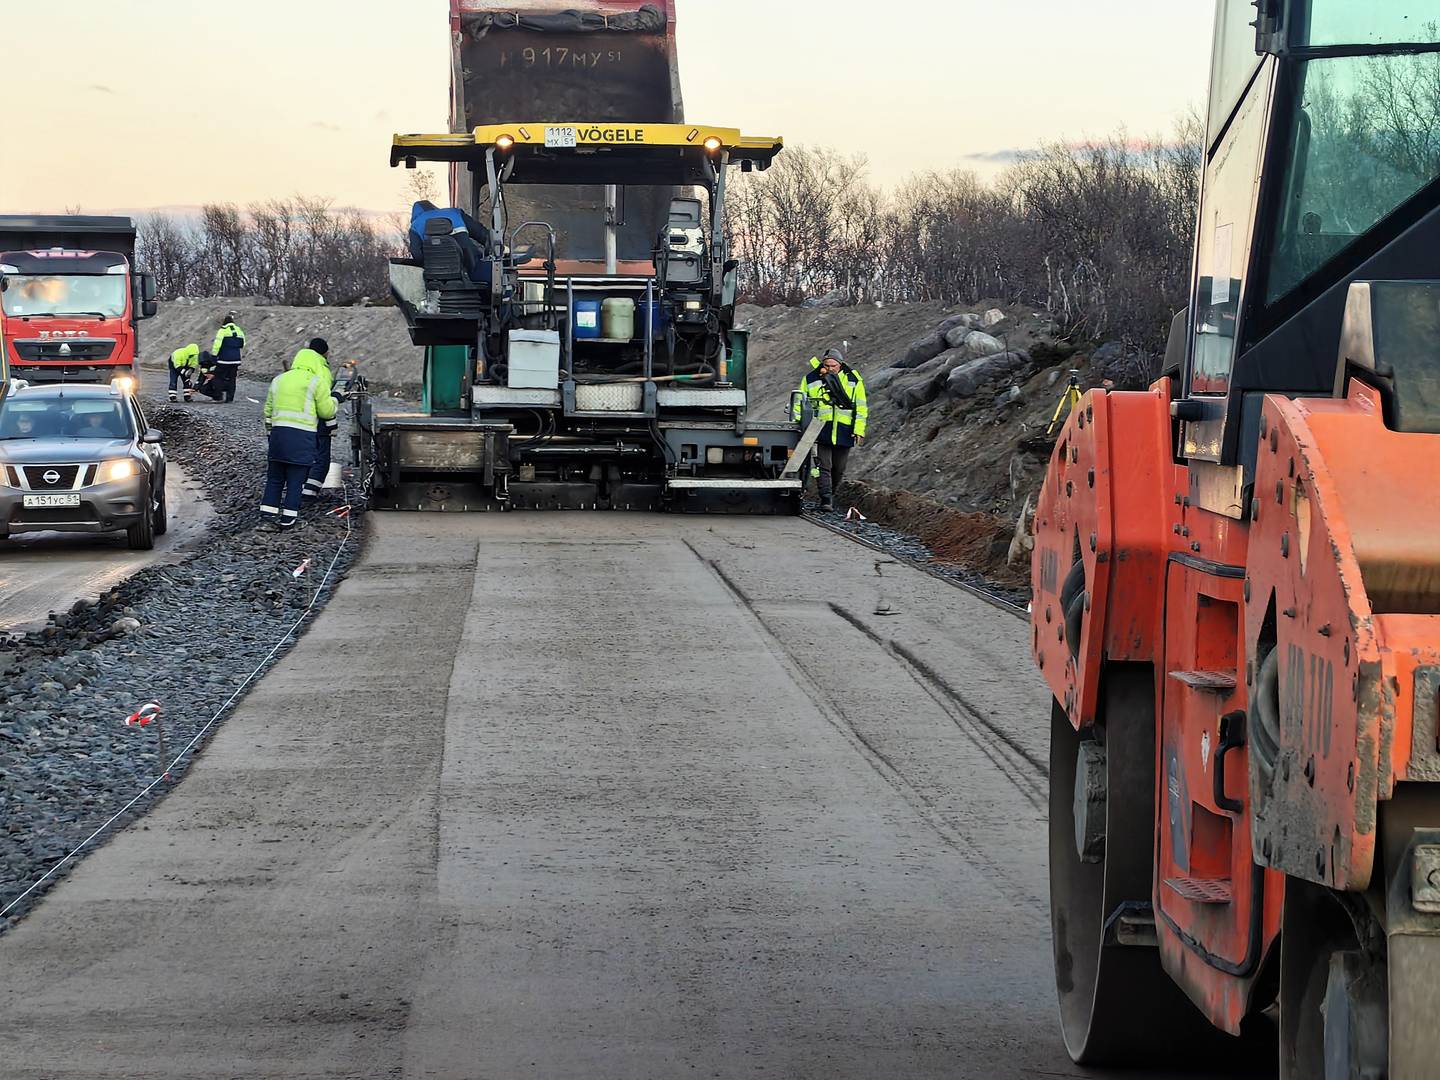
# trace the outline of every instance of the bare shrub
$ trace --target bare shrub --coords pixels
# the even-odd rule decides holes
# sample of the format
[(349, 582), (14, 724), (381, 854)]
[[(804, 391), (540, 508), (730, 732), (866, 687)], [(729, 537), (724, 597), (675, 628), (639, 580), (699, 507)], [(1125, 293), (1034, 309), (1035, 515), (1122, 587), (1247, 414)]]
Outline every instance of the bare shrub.
[(155, 274), (161, 299), (183, 296), (258, 296), (275, 302), (300, 306), (353, 303), (364, 297), (379, 299), (388, 296), (386, 260), (394, 253), (395, 243), (368, 216), (352, 210), (337, 210), (326, 200), (306, 196), (255, 203), (243, 210), (231, 204), (206, 205), (195, 222), (158, 213), (140, 220), (136, 261)]
[(1173, 312), (1185, 303), (1200, 179), (1202, 126), (1197, 116), (1184, 117), (1170, 139), (1131, 140), (1121, 132), (1103, 141), (1078, 145), (1057, 143), (1025, 156), (990, 185), (965, 170), (922, 174), (886, 194), (867, 181), (864, 162), (816, 149), (787, 150), (770, 171), (740, 177), (731, 204), (732, 238), (742, 263), (742, 294), (750, 302), (791, 304), (841, 288), (854, 300), (977, 302), (988, 299), (1045, 307), (1077, 338), (1119, 338), (1141, 348), (1159, 348)]

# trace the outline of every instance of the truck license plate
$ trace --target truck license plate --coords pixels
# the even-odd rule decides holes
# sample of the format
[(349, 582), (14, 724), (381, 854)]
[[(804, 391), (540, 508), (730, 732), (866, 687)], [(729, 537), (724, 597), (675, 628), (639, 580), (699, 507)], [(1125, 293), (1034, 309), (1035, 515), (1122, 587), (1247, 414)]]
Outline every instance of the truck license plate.
[(560, 148), (577, 148), (577, 129), (573, 126), (553, 126), (545, 128), (545, 147)]
[(27, 494), (22, 497), (23, 508), (55, 508), (78, 507), (80, 503), (80, 496), (77, 492), (68, 494)]

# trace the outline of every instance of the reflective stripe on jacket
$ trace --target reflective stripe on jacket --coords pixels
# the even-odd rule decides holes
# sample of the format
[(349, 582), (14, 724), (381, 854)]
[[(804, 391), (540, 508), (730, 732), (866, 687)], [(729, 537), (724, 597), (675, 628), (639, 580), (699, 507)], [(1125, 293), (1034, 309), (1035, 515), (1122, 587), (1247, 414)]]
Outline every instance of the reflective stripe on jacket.
[(321, 393), (322, 377), (305, 370), (292, 369), (277, 376), (271, 382), (264, 407), (264, 417), (267, 428), (289, 428), (314, 433), (318, 430), (320, 421), (333, 419), (336, 414), (336, 403), (328, 393)]
[(170, 358), (170, 363), (173, 368), (181, 370), (189, 368), (195, 369), (200, 366), (200, 349), (198, 344), (190, 344), (174, 351)]
[(859, 373), (843, 364), (836, 376), (842, 391), (849, 401), (834, 400), (820, 369), (821, 362), (817, 357), (810, 360), (811, 370), (802, 380), (798, 390), (805, 400), (796, 402), (792, 410), (792, 419), (797, 422), (801, 421), (803, 402), (808, 399), (815, 416), (828, 424), (822, 440), (832, 445), (852, 446), (855, 437), (864, 437), (867, 433), (868, 405), (864, 382)]
[(219, 363), (239, 363), (242, 351), (246, 343), (245, 332), (236, 324), (232, 322), (222, 325), (216, 335), (211, 351)]

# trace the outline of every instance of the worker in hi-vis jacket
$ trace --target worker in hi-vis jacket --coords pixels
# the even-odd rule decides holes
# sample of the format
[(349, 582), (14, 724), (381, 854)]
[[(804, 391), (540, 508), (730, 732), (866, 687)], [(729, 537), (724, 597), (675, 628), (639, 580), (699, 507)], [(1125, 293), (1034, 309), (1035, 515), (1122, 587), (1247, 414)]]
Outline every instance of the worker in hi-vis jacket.
[(818, 484), (821, 510), (832, 510), (835, 491), (841, 486), (851, 448), (864, 443), (867, 429), (868, 407), (864, 382), (860, 374), (847, 365), (841, 349), (833, 347), (826, 350), (822, 357), (810, 359), (811, 370), (803, 377), (799, 388), (800, 398), (795, 400), (792, 418), (798, 423), (802, 417), (803, 405), (808, 402), (815, 417), (825, 423), (815, 448), (818, 465)]
[(271, 381), (264, 406), (264, 418), (269, 437), (267, 480), (260, 510), (264, 521), (260, 527), (266, 531), (286, 531), (296, 526), (306, 478), (316, 459), (318, 433), (322, 422), (336, 417), (337, 405), (323, 377), (313, 371), (313, 350), (302, 349), (289, 369)]

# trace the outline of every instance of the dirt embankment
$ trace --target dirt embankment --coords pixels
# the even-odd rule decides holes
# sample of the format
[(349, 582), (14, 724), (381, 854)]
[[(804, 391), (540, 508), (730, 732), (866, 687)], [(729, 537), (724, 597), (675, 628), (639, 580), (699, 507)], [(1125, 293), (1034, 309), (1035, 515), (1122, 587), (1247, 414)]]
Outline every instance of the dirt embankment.
[(161, 304), (158, 316), (142, 326), (143, 367), (162, 370), (172, 350), (193, 342), (208, 350), (224, 316), (232, 310), (248, 338), (243, 373), (259, 379), (278, 374), (289, 360), (315, 336), (329, 341), (332, 366), (351, 360), (357, 361), (359, 370), (372, 382), (406, 396), (417, 396), (421, 378), (423, 351), (411, 344), (402, 315), (392, 307), (285, 307), (243, 298), (199, 299), (183, 298)]
[(1026, 502), (1038, 489), (1049, 461), (1049, 443), (1045, 435), (1073, 367), (1085, 389), (1114, 375), (1111, 365), (1059, 340), (1048, 313), (986, 302), (972, 307), (929, 303), (807, 308), (741, 308), (740, 323), (751, 330), (750, 377), (754, 414), (763, 419), (783, 416), (810, 358), (831, 345), (840, 346), (867, 381), (870, 410), (869, 439), (850, 459), (850, 489), (843, 499), (870, 517), (923, 539), (940, 559), (960, 563), (1003, 585), (1023, 585), (1029, 580), (1028, 551), (1019, 548), (1010, 562), (1011, 542)]

